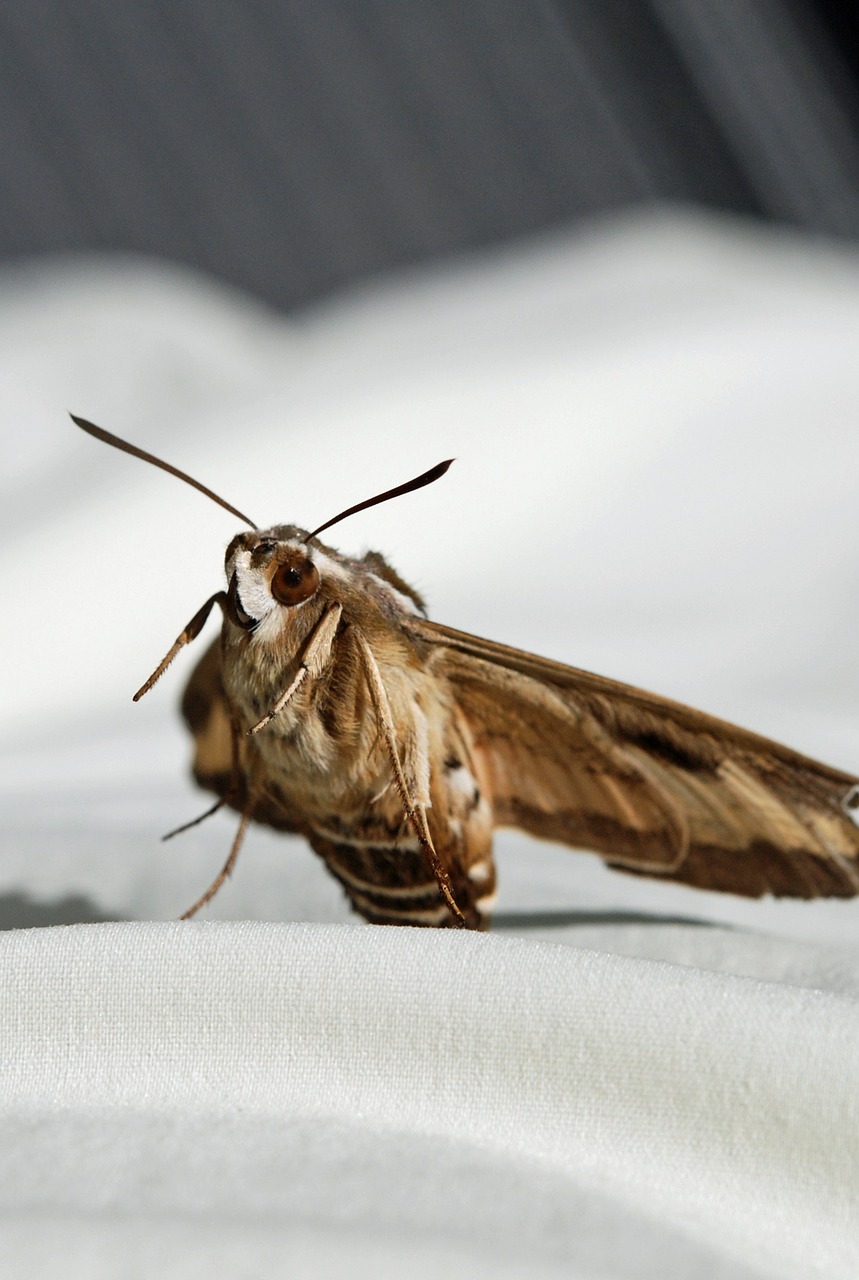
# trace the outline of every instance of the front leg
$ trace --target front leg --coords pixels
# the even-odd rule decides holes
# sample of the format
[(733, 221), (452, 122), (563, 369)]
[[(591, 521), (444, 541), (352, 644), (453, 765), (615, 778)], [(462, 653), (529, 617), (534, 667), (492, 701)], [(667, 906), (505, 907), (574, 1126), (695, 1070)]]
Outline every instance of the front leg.
[(187, 624), (157, 668), (133, 696), (133, 701), (137, 702), (149, 691), (172, 662), (183, 646), (193, 641), (200, 633), (208, 618), (212, 608), (217, 603), (224, 610), (227, 601), (226, 593), (222, 590), (210, 597)]
[(249, 737), (255, 735), (268, 725), (289, 703), (307, 678), (318, 678), (330, 662), (333, 645), (343, 611), (340, 604), (334, 603), (324, 613), (310, 636), (297, 672), (292, 682), (267, 713), (248, 730)]
[[(390, 763), (394, 779), (406, 816), (425, 855), (446, 905), (457, 927), (468, 927), (468, 923), (455, 898), (449, 874), (434, 846), (426, 817), (426, 800), (419, 802), (412, 795), (402, 765), (397, 745), (397, 732), (387, 692), (371, 647), (361, 632), (356, 629), (355, 633), (372, 704)], [(425, 785), (424, 790), (429, 791), (429, 759), (425, 741), (415, 741), (418, 773)]]

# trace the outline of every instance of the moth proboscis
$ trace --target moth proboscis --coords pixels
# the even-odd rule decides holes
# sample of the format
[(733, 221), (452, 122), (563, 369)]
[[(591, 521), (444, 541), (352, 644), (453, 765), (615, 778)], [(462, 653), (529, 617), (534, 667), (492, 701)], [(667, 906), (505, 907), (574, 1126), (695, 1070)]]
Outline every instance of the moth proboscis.
[(148, 691), (181, 649), (199, 634), (216, 603), (224, 614), (220, 636), (199, 661), (184, 692), (182, 712), (195, 741), (194, 778), (218, 798), (206, 815), (226, 804), (241, 814), (240, 827), (222, 871), (185, 917), (207, 904), (230, 874), (251, 820), (304, 835), (342, 887), (355, 910), (373, 923), (485, 928), (494, 890), (493, 829), (503, 825), (598, 854), (615, 869), (746, 896), (849, 897), (859, 893), (859, 831), (850, 813), (859, 803), (859, 779), (715, 717), (624, 684), (430, 622), (422, 599), (377, 551), (352, 559), (320, 541), (319, 534), (347, 516), (430, 483), (447, 471), (448, 461), (408, 482), (347, 509), (311, 532), (289, 524), (262, 529), (189, 475), (76, 416), (83, 431), (184, 479), (251, 527), (231, 540), (225, 554), (226, 583), (196, 613), (134, 699)]

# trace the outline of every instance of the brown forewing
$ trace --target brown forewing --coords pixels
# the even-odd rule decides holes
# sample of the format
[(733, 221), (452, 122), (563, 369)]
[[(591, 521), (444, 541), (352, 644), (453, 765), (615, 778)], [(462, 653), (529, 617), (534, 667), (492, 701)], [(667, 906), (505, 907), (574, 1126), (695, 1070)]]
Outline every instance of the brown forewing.
[(710, 889), (751, 896), (767, 893), (792, 897), (851, 896), (859, 892), (859, 831), (843, 805), (857, 779), (752, 733), (656, 695), (419, 619), (410, 617), (402, 622), (440, 677), (448, 680), (475, 736), (475, 746), (486, 754), (492, 780), (495, 823), (596, 852), (619, 869), (667, 878)]

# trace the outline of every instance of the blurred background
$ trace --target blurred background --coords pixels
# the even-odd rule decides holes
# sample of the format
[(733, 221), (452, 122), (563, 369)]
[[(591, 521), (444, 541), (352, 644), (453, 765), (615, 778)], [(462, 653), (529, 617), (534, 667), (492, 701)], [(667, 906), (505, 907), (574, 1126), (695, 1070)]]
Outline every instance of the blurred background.
[[(296, 0), (0, 3), (0, 401), (4, 423), (0, 782), (4, 811), (0, 925), (177, 916), (210, 880), (229, 846), (233, 822), (222, 814), (167, 847), (157, 837), (206, 805), (187, 779), (189, 745), (175, 708), (194, 658), (187, 654), (139, 708), (129, 698), (200, 603), (218, 586), (232, 519), (166, 477), (78, 435), (65, 411), (83, 414), (193, 473), (257, 520), (311, 524), (452, 454), (459, 460), (441, 485), (362, 515), (336, 531), (344, 551), (380, 546), (442, 621), (665, 693), (859, 772), (859, 673), (856, 668), (859, 421), (859, 163), (856, 14), (850, 6), (799, 0), (471, 0)], [(503, 834), (501, 906), (512, 920), (547, 909), (704, 916), (824, 937), (854, 934), (855, 904), (743, 904), (617, 876), (591, 860)], [(302, 844), (254, 832), (235, 879), (210, 914), (348, 920), (339, 892)]]
[(239, 0), (24, 1), (0, 4), (0, 257), (121, 249), (193, 265), (290, 312), (366, 276), (631, 207), (668, 201), (774, 220), (816, 233), (853, 238), (859, 233), (859, 148), (856, 135), (857, 14), (835, 0), (725, 0), (719, 4), (684, 0), (441, 0), (430, 5), (400, 0)]

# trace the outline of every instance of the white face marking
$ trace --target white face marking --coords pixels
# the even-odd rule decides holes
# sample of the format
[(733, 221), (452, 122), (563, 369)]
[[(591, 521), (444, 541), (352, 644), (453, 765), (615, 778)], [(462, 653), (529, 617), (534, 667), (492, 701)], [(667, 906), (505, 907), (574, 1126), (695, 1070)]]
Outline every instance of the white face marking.
[[(275, 644), (284, 633), (284, 620), (283, 616), (284, 608), (275, 602), (275, 609), (271, 611), (257, 623), (250, 635), (250, 645), (258, 645)], [(293, 612), (302, 606), (301, 605), (291, 606)]]
[[(237, 580), (238, 593), (243, 611), (258, 624), (254, 637), (265, 640), (272, 629), (264, 624), (279, 617), (283, 607), (272, 596), (267, 575), (264, 569), (251, 567), (251, 550), (240, 548), (225, 567), (228, 581), (235, 573)], [(322, 579), (341, 582), (355, 587), (368, 579), (380, 593), (389, 597), (399, 610), (415, 615), (418, 611), (412, 600), (376, 574), (364, 568), (349, 568), (316, 547), (311, 547), (302, 542), (287, 541), (277, 544), (304, 553), (316, 567)], [(302, 608), (307, 600), (287, 607), (292, 610)]]
[(256, 621), (260, 621), (279, 607), (271, 594), (265, 574), (262, 570), (253, 568), (250, 563), (251, 553), (245, 549), (241, 549), (236, 553), (233, 563), (241, 606), (245, 613)]
[[(290, 606), (283, 606), (273, 597), (265, 567), (256, 568), (251, 566), (251, 550), (239, 548), (225, 568), (228, 582), (235, 572), (239, 598), (243, 611), (258, 624), (254, 632), (254, 639), (264, 641), (275, 638), (279, 632), (282, 621), (282, 613), (287, 608), (293, 612), (308, 603), (314, 596)], [(320, 572), (343, 581), (347, 580), (348, 575), (337, 563), (315, 549), (309, 550), (303, 543), (286, 543), (290, 548), (304, 551)]]
[(317, 548), (309, 548), (304, 544), (298, 544), (298, 548), (306, 553), (308, 557), (316, 566), (321, 576), (345, 582), (350, 582), (353, 576), (346, 568)]

